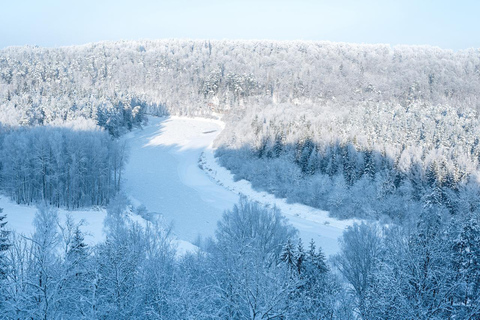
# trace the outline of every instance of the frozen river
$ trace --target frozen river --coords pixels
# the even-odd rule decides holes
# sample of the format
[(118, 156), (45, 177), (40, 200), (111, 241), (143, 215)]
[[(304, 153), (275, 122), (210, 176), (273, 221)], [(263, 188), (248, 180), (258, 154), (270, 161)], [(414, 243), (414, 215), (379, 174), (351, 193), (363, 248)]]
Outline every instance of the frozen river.
[(170, 117), (166, 118), (150, 117), (148, 125), (141, 130), (135, 130), (126, 137), (130, 150), (130, 156), (124, 175), (124, 188), (136, 206), (141, 204), (145, 205), (148, 211), (162, 214), (167, 223), (173, 222), (174, 227), (173, 231), (179, 239), (193, 242), (198, 235), (207, 236), (213, 235), (217, 222), (221, 217), (224, 210), (231, 209), (239, 199), (238, 195), (223, 188), (211, 180), (198, 166), (198, 160), (202, 152), (206, 150), (222, 128), (221, 123), (217, 121), (197, 118)]
[[(298, 231), (306, 247), (312, 237), (328, 256), (339, 251), (338, 240), (345, 228), (354, 222), (350, 220), (341, 221), (328, 217), (328, 212), (302, 205), (289, 203), (270, 194), (253, 190), (249, 182), (244, 180), (234, 181), (232, 174), (217, 163), (213, 155), (212, 142), (225, 126), (221, 121), (198, 118), (172, 117), (149, 117), (149, 123), (142, 129), (135, 129), (122, 138), (126, 141), (129, 147), (129, 160), (124, 173), (123, 189), (130, 198), (134, 207), (145, 206), (148, 211), (161, 214), (167, 224), (172, 223), (174, 233), (179, 241), (179, 251), (189, 250), (199, 235), (203, 237), (213, 236), (217, 223), (224, 211), (232, 208), (242, 194), (253, 200), (270, 207), (277, 206)], [(106, 213), (103, 207), (73, 211), (59, 210), (61, 221), (69, 213), (76, 221), (85, 220), (87, 224), (83, 227), (87, 234), (86, 241), (92, 245), (104, 239), (103, 222)], [(33, 232), (32, 222), (36, 210), (34, 206), (17, 205), (4, 197), (0, 197), (0, 206), (6, 214), (9, 228), (28, 235)], [(133, 219), (142, 223), (143, 219), (134, 214)], [(203, 171), (199, 165), (200, 160)]]
[[(174, 232), (179, 239), (192, 242), (200, 235), (204, 237), (213, 235), (218, 221), (221, 217), (224, 210), (231, 209), (238, 202), (240, 193), (251, 199), (270, 206), (277, 206), (288, 219), (299, 231), (306, 246), (312, 237), (316, 242), (328, 255), (338, 251), (338, 238), (346, 227), (353, 221), (340, 221), (329, 218), (327, 212), (298, 204), (290, 204), (267, 193), (254, 191), (246, 180), (234, 182), (231, 173), (217, 164), (213, 156), (212, 142), (223, 128), (223, 122), (199, 118), (169, 117), (159, 118), (150, 116), (148, 125), (127, 135), (126, 139), (130, 147), (130, 158), (125, 171), (124, 189), (131, 197), (134, 205), (144, 204), (148, 211), (162, 214), (166, 222), (174, 225)], [(202, 159), (202, 166), (208, 170), (204, 171), (198, 165), (199, 157)]]

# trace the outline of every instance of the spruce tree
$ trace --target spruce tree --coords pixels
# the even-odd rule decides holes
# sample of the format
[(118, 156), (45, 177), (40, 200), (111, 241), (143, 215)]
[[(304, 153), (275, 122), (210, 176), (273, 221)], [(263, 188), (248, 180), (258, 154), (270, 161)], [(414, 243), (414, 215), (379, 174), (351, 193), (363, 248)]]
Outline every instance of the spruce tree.
[(295, 250), (293, 244), (289, 238), (287, 242), (284, 246), (280, 257), (280, 259), (284, 262), (285, 262), (289, 270), (295, 270), (296, 268)]
[(297, 251), (295, 255), (296, 265), (298, 274), (302, 274), (305, 269), (304, 260), (305, 262), (306, 257), (303, 246), (303, 243), (300, 237), (298, 241)]
[(307, 260), (315, 269), (315, 270), (321, 274), (323, 274), (327, 273), (329, 269), (328, 268), (326, 262), (326, 258), (323, 252), (320, 247), (316, 251), (316, 246), (314, 241), (312, 238), (311, 240), (308, 253)]
[(84, 236), (78, 225), (72, 235), (72, 239), (67, 252), (64, 265), (64, 277), (66, 280), (63, 286), (63, 292), (65, 296), (63, 304), (65, 314), (72, 317), (77, 314), (86, 314), (92, 311), (91, 305), (94, 299), (92, 298), (95, 274), (94, 276), (90, 262), (89, 247), (84, 241)]
[(5, 226), (7, 223), (6, 219), (6, 215), (2, 215), (3, 210), (4, 209), (0, 208), (0, 281), (5, 279), (7, 275), (8, 271), (8, 265), (6, 261), (6, 253), (7, 251), (10, 247), (9, 239), (8, 238), (10, 231), (5, 230)]

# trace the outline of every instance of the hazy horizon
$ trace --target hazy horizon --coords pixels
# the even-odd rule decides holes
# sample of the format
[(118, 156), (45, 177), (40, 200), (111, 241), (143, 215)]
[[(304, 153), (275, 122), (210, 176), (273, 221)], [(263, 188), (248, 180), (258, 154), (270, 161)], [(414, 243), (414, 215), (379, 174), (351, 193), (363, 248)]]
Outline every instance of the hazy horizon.
[(420, 3), (410, 0), (400, 2), (390, 1), (356, 1), (346, 0), (337, 2), (304, 0), (300, 1), (255, 1), (251, 0), (222, 2), (217, 0), (198, 1), (182, 0), (173, 2), (165, 1), (139, 0), (133, 5), (127, 1), (100, 1), (87, 0), (81, 3), (66, 3), (56, 0), (38, 1), (27, 0), (2, 4), (3, 17), (0, 21), (0, 48), (11, 46), (36, 45), (44, 47), (79, 45), (102, 41), (176, 39), (243, 40), (303, 40), (354, 43), (401, 45), (427, 45), (456, 50), (480, 47), (480, 39), (476, 35), (480, 29), (480, 20), (475, 17), (480, 10), (480, 3), (473, 1), (461, 1), (454, 3), (447, 1), (424, 1)]

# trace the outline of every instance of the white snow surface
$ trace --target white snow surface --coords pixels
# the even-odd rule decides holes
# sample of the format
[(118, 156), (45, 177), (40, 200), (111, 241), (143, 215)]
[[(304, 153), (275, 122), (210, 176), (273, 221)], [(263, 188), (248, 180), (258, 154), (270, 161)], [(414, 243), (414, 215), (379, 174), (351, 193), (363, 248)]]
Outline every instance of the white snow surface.
[[(60, 224), (65, 222), (67, 214), (71, 216), (76, 223), (79, 223), (82, 219), (85, 223), (81, 228), (85, 233), (85, 242), (90, 245), (93, 245), (105, 239), (103, 231), (103, 222), (106, 216), (106, 212), (105, 209), (99, 208), (93, 208), (86, 210), (70, 211), (63, 209), (57, 209)], [(0, 208), (3, 208), (3, 214), (7, 215), (6, 222), (7, 220), (7, 229), (15, 231), (26, 236), (31, 236), (34, 231), (33, 222), (35, 214), (37, 210), (36, 206), (19, 205), (9, 200), (5, 195), (0, 198)]]
[[(339, 251), (338, 239), (346, 227), (353, 224), (354, 220), (337, 220), (329, 217), (327, 212), (300, 204), (290, 203), (265, 192), (255, 191), (247, 180), (234, 181), (230, 171), (220, 166), (214, 156), (213, 141), (224, 127), (224, 123), (218, 120), (200, 118), (172, 117), (149, 117), (149, 123), (142, 129), (136, 129), (123, 138), (129, 146), (129, 160), (124, 173), (123, 189), (129, 196), (134, 207), (144, 205), (148, 211), (161, 215), (161, 219), (167, 223), (172, 223), (176, 246), (179, 255), (195, 250), (193, 243), (199, 236), (206, 237), (213, 236), (217, 225), (224, 211), (230, 209), (238, 202), (240, 194), (265, 206), (277, 206), (298, 231), (306, 246), (312, 237), (328, 256)], [(58, 210), (60, 221), (64, 221), (66, 214), (70, 214), (77, 222), (83, 219), (86, 223), (82, 228), (87, 234), (85, 241), (92, 245), (104, 240), (103, 221), (106, 215), (105, 208), (92, 208), (87, 210), (68, 211), (63, 209)], [(0, 206), (7, 215), (8, 228), (27, 235), (33, 234), (32, 224), (36, 208), (32, 206), (17, 205), (3, 196), (0, 199)], [(139, 215), (131, 214), (132, 220), (143, 223), (143, 219)]]
[(126, 138), (131, 148), (129, 164), (126, 169), (124, 186), (127, 193), (131, 195), (133, 203), (145, 205), (149, 211), (161, 213), (166, 221), (173, 222), (174, 232), (179, 239), (192, 242), (200, 235), (204, 237), (212, 236), (224, 210), (231, 209), (238, 202), (240, 193), (265, 206), (276, 206), (299, 231), (300, 236), (306, 245), (313, 238), (328, 256), (339, 251), (338, 239), (346, 227), (352, 225), (355, 220), (337, 220), (328, 216), (328, 212), (300, 204), (287, 203), (286, 199), (280, 199), (268, 193), (254, 190), (246, 179), (235, 182), (230, 171), (220, 166), (214, 156), (213, 141), (224, 127), (224, 123), (218, 120), (198, 118), (172, 117), (150, 117), (148, 126), (143, 129), (132, 132)]
[(134, 130), (125, 137), (130, 149), (130, 157), (124, 175), (124, 190), (130, 197), (132, 203), (136, 206), (143, 204), (149, 212), (161, 213), (165, 222), (173, 224), (173, 233), (181, 240), (193, 242), (200, 236), (204, 237), (213, 236), (218, 221), (226, 209), (231, 209), (239, 199), (238, 195), (216, 184), (199, 168), (198, 163), (201, 153), (208, 148), (223, 127), (221, 121), (198, 118), (173, 117), (149, 117), (149, 124), (142, 129)]
[[(81, 210), (52, 209), (57, 211), (58, 217), (58, 222), (61, 226), (65, 223), (67, 215), (71, 216), (76, 224), (81, 222), (80, 228), (84, 234), (86, 243), (92, 246), (105, 240), (104, 227), (104, 220), (106, 216), (106, 212), (105, 208), (95, 207)], [(37, 210), (36, 206), (19, 205), (14, 202), (10, 201), (7, 197), (2, 195), (0, 199), (0, 208), (3, 208), (3, 214), (7, 215), (6, 219), (7, 223), (6, 228), (28, 237), (34, 234), (34, 230), (33, 221)], [(130, 212), (128, 215), (130, 223), (139, 223), (145, 227), (146, 221), (140, 216)], [(188, 246), (177, 240), (172, 241), (180, 248), (180, 252), (183, 247), (188, 248)]]

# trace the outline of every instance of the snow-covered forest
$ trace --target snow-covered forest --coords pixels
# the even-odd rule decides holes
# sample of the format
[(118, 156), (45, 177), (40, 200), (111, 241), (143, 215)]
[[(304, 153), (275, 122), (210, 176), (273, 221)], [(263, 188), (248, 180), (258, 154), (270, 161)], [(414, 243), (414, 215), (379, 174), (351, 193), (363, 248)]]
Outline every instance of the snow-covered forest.
[(125, 145), (111, 139), (107, 133), (96, 128), (93, 123), (93, 128), (55, 127), (46, 126), (40, 127), (12, 129), (4, 131), (0, 135), (1, 152), (0, 157), (1, 168), (0, 173), (0, 189), (18, 203), (27, 204), (33, 204), (41, 202), (58, 207), (62, 206), (71, 209), (87, 206), (100, 205), (106, 205), (111, 197), (119, 191), (121, 186), (121, 175), (126, 158)]
[(266, 209), (244, 199), (219, 221), (215, 238), (199, 244), (202, 250), (179, 257), (169, 235), (170, 230), (156, 223), (139, 224), (132, 222), (125, 210), (126, 199), (119, 196), (109, 204), (105, 223), (106, 241), (93, 247), (86, 245), (80, 225), (68, 220), (60, 224), (54, 208), (40, 207), (35, 218), (35, 232), (31, 238), (5, 232), (3, 222), (0, 237), (0, 283), (2, 287), (0, 298), (0, 315), (9, 319), (53, 319), (64, 318), (97, 319), (260, 319), (268, 318), (295, 319), (405, 319), (473, 319), (479, 316), (480, 271), (477, 264), (480, 254), (479, 225), (471, 221), (459, 220), (442, 226), (440, 217), (424, 220), (414, 232), (395, 227), (381, 230), (377, 226), (362, 224), (348, 228), (341, 241), (342, 251), (331, 260), (333, 266), (347, 281), (351, 291), (332, 270), (322, 252), (313, 241), (305, 245), (296, 236), (296, 231), (276, 209)]
[(217, 143), (220, 147), (217, 152), (222, 164), (237, 174), (237, 178), (250, 180), (256, 186), (293, 201), (324, 209), (341, 218), (355, 217), (381, 219), (398, 222), (415, 218), (420, 211), (433, 207), (453, 215), (478, 212), (479, 186), (479, 122), (475, 111), (470, 110), (461, 112), (450, 106), (438, 106), (416, 103), (406, 106), (368, 103), (346, 113), (331, 109), (301, 108), (291, 105), (282, 105), (259, 111), (249, 111), (239, 119), (231, 122)]
[(246, 319), (444, 319), (448, 318), (475, 319), (480, 315), (480, 271), (478, 264), (480, 257), (480, 226), (474, 220), (462, 218), (445, 222), (437, 213), (431, 212), (432, 217), (424, 218), (413, 231), (398, 227), (380, 228), (376, 225), (358, 224), (347, 228), (341, 240), (341, 252), (328, 260), (313, 241), (305, 245), (278, 210), (265, 208), (244, 198), (231, 210), (225, 212), (217, 227), (215, 237), (198, 243), (200, 250), (179, 256), (170, 236), (170, 229), (156, 222), (141, 224), (131, 221), (131, 212), (125, 211), (128, 201), (120, 194), (108, 204), (105, 222), (106, 241), (93, 246), (86, 245), (81, 225), (68, 218), (61, 224), (54, 208), (40, 207), (35, 217), (35, 233), (28, 237), (6, 231), (4, 217), (0, 217), (0, 316), (9, 319)]
[[(0, 216), (0, 317), (15, 319), (135, 319), (474, 319), (480, 317), (480, 120), (480, 50), (449, 51), (433, 47), (373, 45), (300, 41), (235, 41), (163, 40), (107, 42), (61, 48), (11, 47), (0, 51), (0, 192), (18, 204), (38, 205), (34, 235), (22, 235), (8, 229), (4, 216)], [(240, 180), (249, 180), (255, 188), (298, 203), (326, 210), (337, 219), (360, 218), (365, 222), (348, 227), (340, 241), (340, 253), (327, 258), (322, 252), (322, 244), (301, 239), (279, 210), (244, 199), (220, 219), (214, 238), (198, 239), (196, 252), (178, 254), (169, 227), (143, 210), (145, 224), (133, 223), (131, 205), (123, 192), (123, 173), (130, 151), (121, 138), (130, 130), (141, 130), (149, 115), (177, 115), (221, 118), (226, 126), (215, 142), (217, 160)], [(108, 208), (104, 227), (107, 240), (91, 246), (85, 244), (82, 224), (59, 220), (55, 208), (75, 209), (94, 206)]]
[[(225, 214), (218, 226), (216, 237), (204, 244), (202, 251), (177, 257), (169, 238), (169, 230), (152, 223), (143, 226), (131, 222), (124, 212), (125, 199), (118, 197), (109, 206), (105, 225), (107, 236), (106, 241), (94, 247), (86, 246), (80, 227), (68, 221), (59, 225), (54, 209), (40, 208), (35, 219), (36, 231), (32, 238), (10, 236), (10, 248), (2, 251), (1, 259), (13, 264), (2, 269), (2, 289), (0, 315), (15, 319), (62, 319), (226, 319), (249, 318), (254, 319), (288, 317), (300, 318), (324, 316), (351, 319), (351, 310), (336, 303), (340, 299), (350, 301), (340, 289), (339, 282), (326, 265), (325, 258), (312, 242), (306, 249), (295, 239), (295, 232), (277, 210), (265, 209), (244, 201)], [(283, 250), (283, 244), (287, 238), (291, 240)], [(307, 298), (311, 301), (307, 305), (302, 302)]]
[(317, 110), (329, 105), (347, 111), (367, 102), (386, 102), (393, 104), (409, 105), (416, 101), (436, 105), (449, 105), (460, 111), (480, 108), (478, 89), (480, 85), (480, 53), (477, 49), (454, 52), (433, 47), (372, 45), (300, 41), (286, 42), (264, 41), (232, 41), (160, 40), (145, 41), (104, 42), (79, 46), (55, 48), (23, 47), (11, 47), (0, 51), (0, 99), (2, 106), (2, 122), (25, 125), (50, 123), (56, 119), (66, 120), (80, 117), (93, 118), (102, 126), (114, 132), (117, 126), (128, 127), (142, 119), (142, 112), (203, 115), (235, 109), (248, 109), (254, 106), (262, 109), (272, 104), (289, 103), (300, 106), (313, 104)]
[[(0, 51), (0, 122), (10, 126), (42, 125), (82, 118), (92, 119), (115, 137), (145, 121), (144, 114), (210, 115), (227, 112), (227, 129), (218, 143), (222, 163), (238, 175), (279, 196), (329, 210), (338, 217), (386, 217), (397, 220), (416, 212), (425, 203), (439, 205), (453, 212), (472, 205), (464, 205), (462, 193), (475, 193), (479, 152), (477, 112), (480, 108), (480, 53), (477, 49), (454, 52), (433, 47), (362, 45), (323, 42), (223, 41), (163, 40), (151, 41), (108, 42), (65, 48), (12, 47)], [(359, 192), (364, 197), (348, 196)]]

